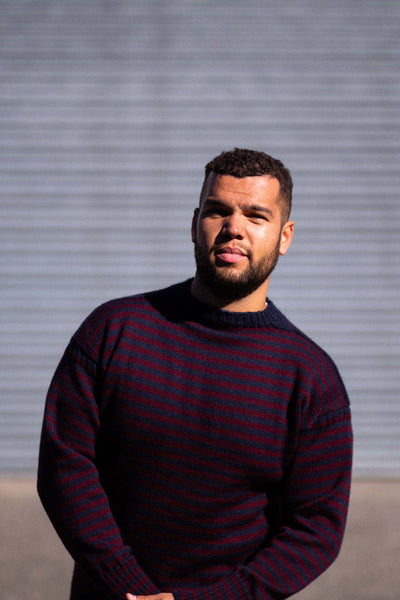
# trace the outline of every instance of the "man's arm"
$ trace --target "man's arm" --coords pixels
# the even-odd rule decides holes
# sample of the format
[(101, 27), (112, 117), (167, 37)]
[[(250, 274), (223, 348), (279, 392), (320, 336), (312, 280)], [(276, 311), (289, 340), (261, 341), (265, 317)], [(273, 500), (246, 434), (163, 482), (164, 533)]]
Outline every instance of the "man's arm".
[(159, 591), (138, 565), (129, 547), (125, 545), (111, 511), (107, 496), (100, 482), (99, 475), (95, 462), (95, 451), (96, 437), (100, 426), (99, 407), (94, 394), (97, 371), (96, 363), (72, 343), (65, 352), (52, 381), (47, 399), (41, 441), (38, 475), (38, 492), (47, 513), (61, 539), (73, 558), (98, 587), (117, 600), (123, 599), (128, 591), (144, 594), (154, 594)]
[(350, 489), (352, 454), (352, 433), (349, 407), (345, 407), (318, 419), (311, 428), (300, 432), (291, 464), (287, 468), (282, 495), (283, 521), (275, 536), (245, 564), (239, 566), (227, 577), (211, 585), (194, 589), (173, 590), (174, 600), (249, 600), (259, 598), (265, 600), (281, 600), (301, 590), (322, 573), (335, 559), (340, 549), (345, 527)]

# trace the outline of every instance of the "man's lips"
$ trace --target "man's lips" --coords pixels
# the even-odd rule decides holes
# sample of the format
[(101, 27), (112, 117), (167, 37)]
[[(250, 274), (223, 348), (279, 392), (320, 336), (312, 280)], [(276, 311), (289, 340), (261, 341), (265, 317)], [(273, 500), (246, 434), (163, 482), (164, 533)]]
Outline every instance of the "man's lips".
[(242, 249), (234, 247), (223, 247), (215, 250), (215, 256), (222, 261), (228, 263), (237, 263), (242, 261), (246, 259), (247, 257), (246, 253)]

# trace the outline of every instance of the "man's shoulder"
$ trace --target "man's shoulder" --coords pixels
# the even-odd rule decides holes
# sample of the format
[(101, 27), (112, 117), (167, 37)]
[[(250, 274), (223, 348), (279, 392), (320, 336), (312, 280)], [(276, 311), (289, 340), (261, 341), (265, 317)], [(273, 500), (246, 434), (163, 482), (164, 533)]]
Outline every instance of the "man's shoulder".
[(97, 306), (87, 317), (89, 320), (96, 323), (106, 321), (124, 319), (124, 317), (129, 315), (140, 309), (141, 305), (145, 304), (145, 293), (139, 293), (110, 299)]
[(158, 305), (173, 303), (179, 296), (185, 286), (185, 282), (181, 282), (164, 288), (111, 299), (97, 306), (88, 316), (86, 321), (90, 322), (93, 327), (102, 329), (111, 323), (123, 323), (147, 314), (158, 312)]
[(167, 288), (111, 299), (97, 306), (84, 320), (73, 335), (71, 341), (73, 346), (78, 348), (90, 356), (96, 356), (102, 349), (112, 347), (121, 340), (143, 332), (146, 328), (150, 332), (156, 332), (165, 322), (165, 318), (158, 307), (163, 305), (166, 298), (170, 298), (170, 304), (174, 303), (172, 298), (179, 293), (179, 284)]
[(297, 326), (288, 318), (271, 302), (270, 306), (273, 317), (274, 326), (283, 346), (293, 353), (298, 353), (299, 358), (302, 357), (310, 362), (315, 361), (333, 363), (332, 359), (328, 353), (315, 341), (301, 329)]
[(285, 317), (278, 311), (276, 320), (279, 339), (279, 352), (282, 363), (295, 365), (297, 373), (303, 381), (304, 389), (308, 391), (313, 400), (309, 400), (314, 409), (305, 418), (309, 425), (317, 415), (330, 414), (348, 414), (349, 400), (341, 375), (335, 361), (326, 350)]

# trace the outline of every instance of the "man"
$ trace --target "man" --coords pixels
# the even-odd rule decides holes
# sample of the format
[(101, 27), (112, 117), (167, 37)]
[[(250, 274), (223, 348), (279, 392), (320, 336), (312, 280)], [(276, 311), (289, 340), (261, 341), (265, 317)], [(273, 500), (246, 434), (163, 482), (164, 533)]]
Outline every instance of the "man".
[(238, 149), (221, 154), (206, 166), (205, 181), (191, 227), (197, 267), (194, 279), (159, 291), (107, 302), (92, 313), (73, 336), (51, 383), (45, 410), (39, 465), (38, 490), (49, 517), (75, 562), (71, 599), (209, 600), (282, 599), (302, 589), (328, 567), (336, 557), (342, 541), (349, 498), (352, 445), (349, 403), (341, 378), (330, 358), (285, 318), (267, 297), (269, 278), (279, 256), (286, 254), (293, 237), (293, 222), (289, 219), (292, 188), (291, 175), (280, 161), (260, 152)]

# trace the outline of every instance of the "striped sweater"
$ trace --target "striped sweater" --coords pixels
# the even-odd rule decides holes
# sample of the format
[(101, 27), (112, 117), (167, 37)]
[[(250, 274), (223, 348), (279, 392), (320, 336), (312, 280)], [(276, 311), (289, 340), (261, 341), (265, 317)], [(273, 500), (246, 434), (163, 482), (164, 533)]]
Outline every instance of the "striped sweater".
[(95, 310), (75, 333), (53, 377), (46, 404), (39, 461), (38, 490), (44, 506), (58, 534), (76, 563), (71, 592), (72, 600), (122, 600), (128, 591), (140, 595), (171, 591), (177, 600), (219, 600), (282, 599), (302, 589), (333, 562), (341, 546), (349, 498), (352, 444), (349, 402), (339, 374), (329, 356), (293, 326), (270, 301), (264, 312), (236, 313), (211, 308), (196, 301), (190, 294), (190, 281), (164, 290), (108, 302)]

